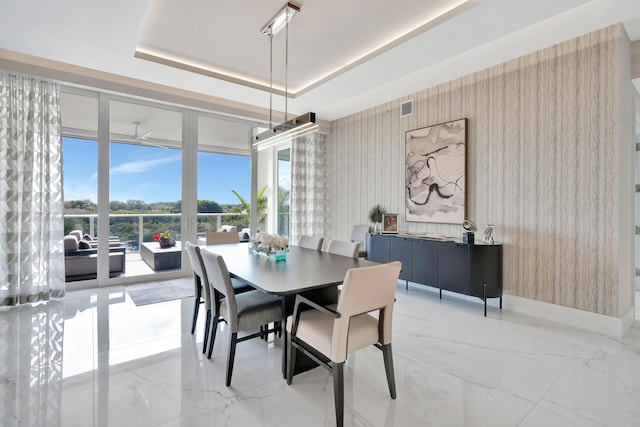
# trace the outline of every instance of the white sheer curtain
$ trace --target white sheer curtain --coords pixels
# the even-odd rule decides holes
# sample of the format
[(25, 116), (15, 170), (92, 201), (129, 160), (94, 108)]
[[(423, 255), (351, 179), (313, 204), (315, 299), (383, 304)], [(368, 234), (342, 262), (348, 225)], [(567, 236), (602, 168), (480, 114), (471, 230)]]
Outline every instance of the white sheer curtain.
[(62, 167), (60, 109), (59, 89), (57, 84), (29, 77), (0, 72), (0, 307), (47, 300), (52, 297), (64, 297), (63, 207), (62, 190)]
[(7, 426), (61, 426), (62, 381), (63, 365), (64, 311), (65, 301), (59, 300), (31, 307), (22, 306), (7, 310), (0, 314), (0, 330), (7, 345), (0, 346), (0, 413), (2, 418), (0, 425)]
[(319, 236), (324, 237), (326, 229), (325, 211), (326, 201), (326, 176), (325, 135), (316, 133), (297, 138), (292, 142), (291, 151), (291, 198), (290, 241), (296, 243), (301, 235)]

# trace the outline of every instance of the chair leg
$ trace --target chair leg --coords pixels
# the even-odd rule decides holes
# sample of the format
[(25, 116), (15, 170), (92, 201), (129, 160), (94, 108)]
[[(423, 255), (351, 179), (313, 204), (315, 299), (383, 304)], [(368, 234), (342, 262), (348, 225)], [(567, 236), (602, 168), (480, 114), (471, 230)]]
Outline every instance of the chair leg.
[(237, 339), (237, 333), (231, 333), (229, 343), (229, 351), (227, 361), (226, 385), (228, 387), (230, 386), (234, 362), (235, 354), (235, 350)]
[(344, 376), (343, 374), (344, 362), (340, 363), (335, 363), (333, 369), (334, 395), (335, 408), (336, 418), (336, 423), (337, 427), (342, 427), (344, 422)]
[(296, 347), (291, 344), (291, 335), (287, 335), (285, 352), (286, 351), (288, 352), (287, 363), (287, 372), (286, 376), (287, 384), (291, 385), (294, 374), (294, 370), (296, 359)]
[(212, 325), (211, 332), (211, 336), (209, 342), (209, 348), (208, 352), (207, 357), (209, 360), (211, 358), (215, 340), (216, 334), (218, 328), (218, 324), (220, 317), (217, 311), (213, 314), (213, 319), (211, 323)]
[(196, 327), (197, 319), (199, 311), (199, 309), (201, 301), (200, 290), (198, 290), (197, 294), (194, 299), (195, 301), (192, 324), (191, 334), (193, 335), (195, 331)]
[(203, 355), (206, 352), (208, 339), (211, 325), (211, 317), (212, 315), (211, 310), (207, 310), (206, 313), (205, 323), (205, 327), (203, 341), (203, 347), (202, 351)]
[(390, 343), (382, 346), (383, 356), (388, 384), (389, 389), (390, 393), (392, 399), (396, 399), (396, 391), (394, 371), (392, 351), (391, 345)]

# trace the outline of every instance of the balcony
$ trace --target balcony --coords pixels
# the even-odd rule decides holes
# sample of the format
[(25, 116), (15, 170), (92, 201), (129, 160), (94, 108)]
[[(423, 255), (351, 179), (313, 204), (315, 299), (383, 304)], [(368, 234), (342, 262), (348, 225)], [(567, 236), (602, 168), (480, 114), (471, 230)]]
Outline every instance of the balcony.
[[(110, 223), (109, 236), (117, 236), (126, 248), (126, 262), (125, 273), (119, 277), (133, 277), (157, 273), (141, 259), (140, 250), (143, 242), (153, 242), (153, 234), (161, 231), (170, 230), (177, 240), (181, 241), (181, 214), (113, 214), (109, 216)], [(249, 226), (245, 215), (234, 213), (198, 213), (197, 218), (197, 235), (199, 244), (204, 244), (205, 232), (210, 231), (216, 231), (223, 225), (234, 225), (241, 229)], [(98, 214), (64, 214), (65, 234), (67, 234), (72, 230), (79, 229), (95, 238), (97, 234)]]

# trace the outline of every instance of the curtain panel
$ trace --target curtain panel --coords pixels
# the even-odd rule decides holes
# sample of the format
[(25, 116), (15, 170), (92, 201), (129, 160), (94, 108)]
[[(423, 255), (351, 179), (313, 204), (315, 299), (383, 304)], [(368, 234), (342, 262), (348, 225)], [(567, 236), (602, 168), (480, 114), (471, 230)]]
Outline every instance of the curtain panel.
[(57, 84), (29, 77), (0, 72), (0, 307), (36, 302), (64, 296), (63, 208), (61, 130), (59, 88)]
[(0, 425), (5, 426), (61, 426), (64, 322), (64, 301), (58, 300), (32, 307), (22, 306), (3, 312), (0, 316), (0, 333), (7, 345), (0, 347), (0, 378), (3, 382), (0, 386), (0, 413), (2, 418)]
[(290, 241), (296, 243), (302, 235), (319, 236), (324, 238), (326, 230), (326, 188), (325, 135), (314, 133), (293, 140), (291, 148), (291, 198)]

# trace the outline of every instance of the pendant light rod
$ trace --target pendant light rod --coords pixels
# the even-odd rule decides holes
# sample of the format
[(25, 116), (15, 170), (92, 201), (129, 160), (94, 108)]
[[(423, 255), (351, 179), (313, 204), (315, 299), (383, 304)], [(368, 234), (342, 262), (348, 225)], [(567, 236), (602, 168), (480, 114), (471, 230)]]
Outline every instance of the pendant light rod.
[[(294, 16), (300, 11), (300, 8), (288, 2), (261, 30), (262, 35), (269, 37), (270, 41), (270, 63), (269, 70), (270, 74), (269, 91), (270, 96), (269, 103), (269, 130), (255, 136), (255, 143), (253, 144), (256, 149), (261, 150), (272, 146), (284, 141), (299, 137), (318, 131), (319, 126), (316, 120), (315, 113), (311, 112), (295, 118), (291, 120), (288, 119), (288, 64), (289, 42), (289, 23)], [(283, 27), (285, 31), (285, 110), (284, 123), (275, 126), (273, 124), (273, 38)]]
[(287, 122), (288, 120), (288, 53), (289, 43), (288, 45), (289, 37), (289, 23), (290, 19), (288, 19), (289, 13), (289, 8), (287, 8), (287, 16), (285, 32), (285, 114), (284, 121)]
[(269, 125), (270, 129), (273, 129), (272, 111), (273, 111), (272, 101), (273, 95), (273, 34), (269, 34), (270, 44), (270, 88), (269, 95), (270, 93), (269, 101), (270, 105), (269, 112)]

